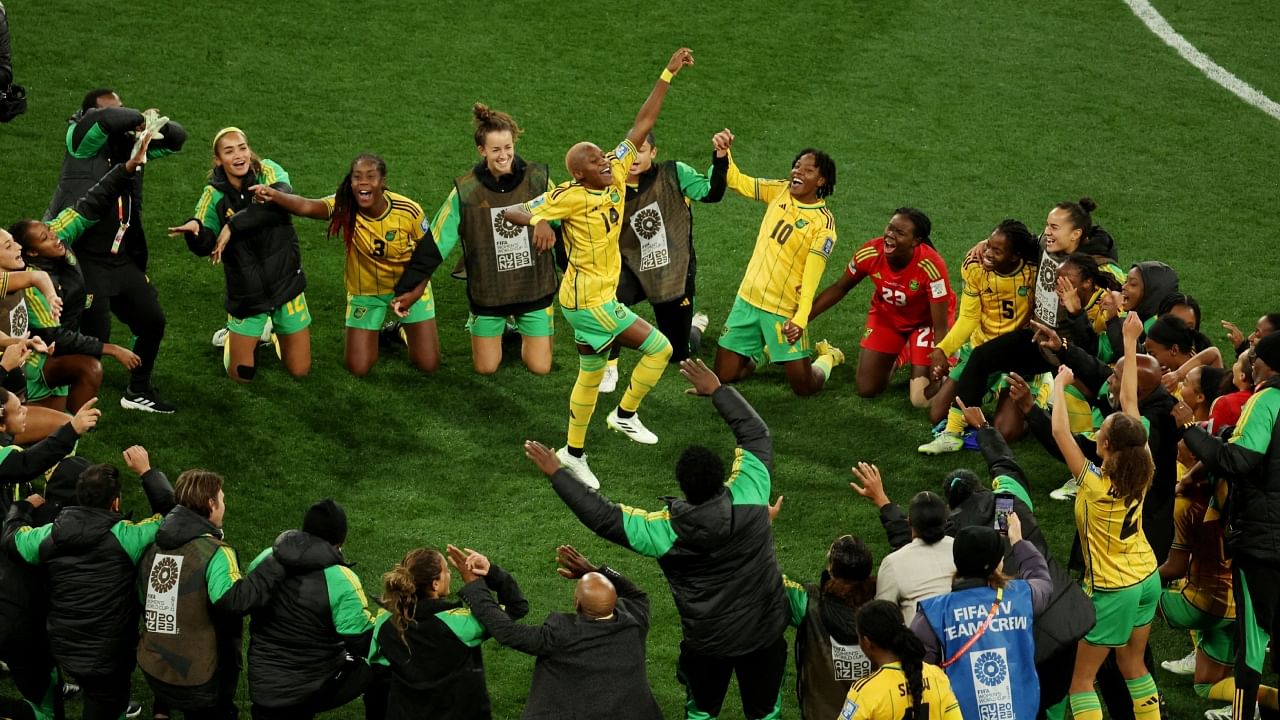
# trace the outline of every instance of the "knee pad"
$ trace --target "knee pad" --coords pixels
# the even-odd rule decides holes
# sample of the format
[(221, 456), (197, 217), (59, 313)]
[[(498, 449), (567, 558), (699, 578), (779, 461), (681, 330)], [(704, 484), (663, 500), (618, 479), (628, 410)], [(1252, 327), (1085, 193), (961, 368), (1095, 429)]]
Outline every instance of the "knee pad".
[(236, 374), (239, 379), (246, 381), (252, 380), (256, 374), (256, 366), (248, 366), (240, 365), (236, 367)]
[(926, 397), (925, 393), (930, 383), (929, 377), (915, 377), (910, 379), (909, 390), (909, 395), (912, 405), (917, 408), (928, 408), (930, 405), (930, 400)]

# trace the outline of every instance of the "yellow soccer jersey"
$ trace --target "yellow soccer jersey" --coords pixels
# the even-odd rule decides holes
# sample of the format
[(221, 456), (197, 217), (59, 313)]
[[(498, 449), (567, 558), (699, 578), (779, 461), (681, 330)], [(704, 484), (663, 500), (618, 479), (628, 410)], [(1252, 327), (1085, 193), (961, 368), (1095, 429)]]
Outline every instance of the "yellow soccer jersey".
[[(429, 230), (429, 221), (418, 203), (397, 193), (387, 191), (388, 208), (382, 216), (375, 219), (356, 212), (356, 221), (352, 241), (348, 244), (345, 265), (345, 282), (347, 294), (355, 295), (380, 295), (392, 293), (418, 243)], [(334, 197), (330, 196), (322, 199), (332, 216), (334, 206)]]
[(1036, 268), (1024, 262), (1012, 273), (1004, 275), (984, 269), (980, 261), (974, 260), (963, 263), (962, 274), (964, 285), (962, 302), (976, 298), (979, 308), (979, 325), (970, 337), (970, 343), (976, 347), (989, 340), (1008, 333), (1025, 325), (1031, 316)]
[[(854, 683), (850, 689), (838, 720), (901, 720), (910, 706), (910, 697), (907, 689), (906, 678), (898, 663), (889, 663), (871, 675)], [(923, 689), (917, 720), (964, 720), (957, 701), (945, 672), (937, 666), (925, 663), (922, 668)]]
[(626, 191), (626, 183), (635, 147), (629, 140), (625, 140), (607, 155), (614, 180), (610, 186), (601, 190), (591, 190), (576, 182), (565, 182), (522, 206), (533, 216), (531, 222), (561, 220), (562, 235), (568, 258), (568, 266), (560, 284), (559, 301), (563, 308), (572, 310), (597, 307), (615, 299), (621, 268), (619, 243)]
[(1097, 466), (1088, 462), (1077, 478), (1079, 488), (1074, 507), (1074, 515), (1084, 558), (1084, 590), (1091, 595), (1094, 590), (1120, 590), (1140, 583), (1157, 569), (1156, 560), (1142, 527), (1143, 501), (1127, 502), (1114, 496), (1114, 489), (1109, 478), (1105, 478)]
[(823, 199), (810, 206), (797, 203), (788, 190), (790, 182), (783, 180), (765, 180), (750, 177), (740, 172), (730, 153), (727, 186), (739, 194), (769, 204), (760, 227), (751, 259), (738, 291), (738, 296), (756, 308), (791, 319), (803, 327), (808, 323), (807, 310), (803, 313), (805, 317), (796, 319), (797, 309), (810, 306), (812, 298), (801, 298), (801, 289), (807, 261), (819, 262), (824, 269), (837, 238), (835, 220)]

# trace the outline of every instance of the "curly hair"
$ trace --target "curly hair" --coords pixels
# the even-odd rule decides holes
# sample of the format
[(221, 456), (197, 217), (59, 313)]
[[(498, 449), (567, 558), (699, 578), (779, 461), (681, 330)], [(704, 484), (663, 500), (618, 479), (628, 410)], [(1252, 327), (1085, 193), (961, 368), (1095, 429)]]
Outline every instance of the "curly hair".
[(432, 585), (444, 570), (444, 557), (434, 548), (418, 548), (408, 552), (400, 562), (382, 576), (383, 586), (382, 604), (391, 615), (390, 620), (402, 639), (409, 625), (415, 621), (418, 602), (427, 597)]
[(1140, 420), (1124, 413), (1114, 413), (1106, 420), (1102, 435), (1107, 445), (1108, 453), (1102, 468), (1103, 474), (1109, 479), (1119, 498), (1128, 503), (1141, 501), (1151, 483), (1155, 470), (1154, 462), (1147, 445), (1149, 435)]

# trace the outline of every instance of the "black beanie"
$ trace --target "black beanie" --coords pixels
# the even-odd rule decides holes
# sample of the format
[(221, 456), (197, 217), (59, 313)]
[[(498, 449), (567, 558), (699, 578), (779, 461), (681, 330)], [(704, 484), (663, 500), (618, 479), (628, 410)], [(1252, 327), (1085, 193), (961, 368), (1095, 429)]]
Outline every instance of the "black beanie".
[(986, 578), (998, 567), (1004, 555), (1003, 544), (999, 535), (994, 529), (985, 525), (972, 525), (964, 528), (956, 535), (953, 547), (953, 555), (957, 577)]
[(347, 534), (348, 527), (346, 513), (342, 507), (329, 497), (313, 504), (308, 510), (303, 521), (302, 530), (336, 546), (343, 544)]
[(1255, 356), (1263, 361), (1273, 372), (1280, 373), (1280, 332), (1274, 332), (1262, 338), (1257, 344), (1254, 349)]

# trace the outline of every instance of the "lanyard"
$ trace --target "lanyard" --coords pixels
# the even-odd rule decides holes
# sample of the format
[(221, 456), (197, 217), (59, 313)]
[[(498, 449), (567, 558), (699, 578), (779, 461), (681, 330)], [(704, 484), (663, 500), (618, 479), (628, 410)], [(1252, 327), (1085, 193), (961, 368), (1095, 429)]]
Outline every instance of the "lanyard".
[(129, 225), (126, 216), (123, 196), (117, 196), (117, 202), (119, 227), (111, 246), (110, 252), (113, 256), (118, 253)]
[(976, 642), (986, 631), (997, 613), (1003, 594), (1003, 588), (998, 588), (996, 597), (990, 609), (986, 618), (976, 631), (964, 645), (949, 659), (941, 663), (940, 667), (945, 669), (959, 660), (959, 658), (969, 651)]

